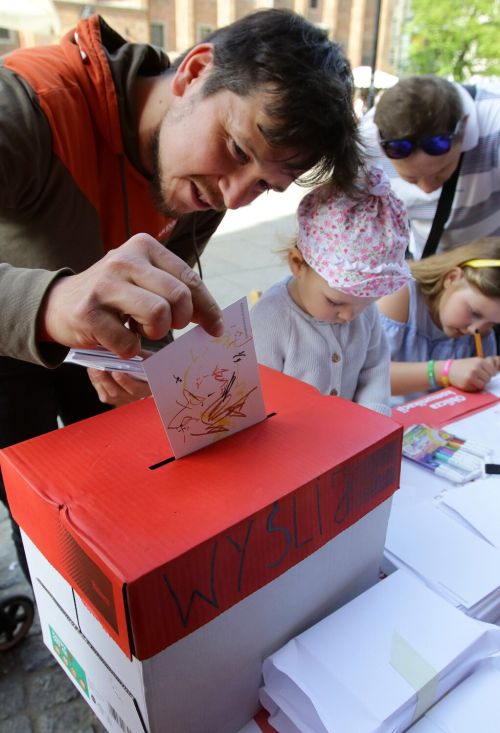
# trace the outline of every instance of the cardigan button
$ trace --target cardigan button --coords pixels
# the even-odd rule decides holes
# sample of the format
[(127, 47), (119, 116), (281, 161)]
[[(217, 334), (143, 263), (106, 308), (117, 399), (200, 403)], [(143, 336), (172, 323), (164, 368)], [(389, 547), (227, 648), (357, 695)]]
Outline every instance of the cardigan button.
[(341, 355), (335, 352), (336, 353), (333, 353), (331, 359), (333, 363), (338, 363), (341, 359)]

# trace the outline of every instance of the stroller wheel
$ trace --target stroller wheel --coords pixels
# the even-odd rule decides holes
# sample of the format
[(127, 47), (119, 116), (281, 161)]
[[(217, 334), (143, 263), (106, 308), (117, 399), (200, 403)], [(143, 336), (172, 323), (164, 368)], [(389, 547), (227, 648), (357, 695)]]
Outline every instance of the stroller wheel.
[(0, 651), (5, 651), (13, 647), (21, 641), (27, 634), (32, 624), (34, 616), (34, 605), (30, 598), (22, 595), (18, 595), (0, 601)]

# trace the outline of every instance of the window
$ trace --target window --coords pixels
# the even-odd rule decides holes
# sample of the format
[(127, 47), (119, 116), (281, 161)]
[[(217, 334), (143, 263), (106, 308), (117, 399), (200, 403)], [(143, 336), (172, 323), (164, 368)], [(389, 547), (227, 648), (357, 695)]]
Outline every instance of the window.
[(317, 9), (319, 4), (318, 0), (309, 0), (309, 7), (312, 9)]
[(150, 28), (151, 44), (155, 46), (160, 48), (164, 48), (164, 23), (151, 23)]
[(0, 44), (3, 43), (9, 43), (13, 40), (12, 38), (12, 34), (10, 30), (6, 28), (0, 28)]

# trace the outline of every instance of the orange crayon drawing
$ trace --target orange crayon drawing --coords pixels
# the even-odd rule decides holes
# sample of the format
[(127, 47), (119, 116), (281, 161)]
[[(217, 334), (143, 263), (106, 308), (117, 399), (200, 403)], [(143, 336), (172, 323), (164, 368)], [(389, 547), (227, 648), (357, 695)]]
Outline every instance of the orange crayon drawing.
[(210, 374), (197, 376), (194, 381), (196, 390), (191, 390), (184, 385), (182, 391), (184, 402), (177, 401), (181, 408), (172, 419), (167, 428), (186, 434), (196, 436), (228, 432), (231, 428), (235, 418), (246, 417), (245, 405), (249, 396), (257, 387), (246, 389), (237, 383), (236, 373), (217, 367)]

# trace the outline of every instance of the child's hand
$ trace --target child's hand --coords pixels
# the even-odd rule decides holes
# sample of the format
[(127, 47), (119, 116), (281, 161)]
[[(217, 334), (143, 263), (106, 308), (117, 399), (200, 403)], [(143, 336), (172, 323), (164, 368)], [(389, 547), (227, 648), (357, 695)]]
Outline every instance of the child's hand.
[(459, 388), (465, 391), (479, 391), (483, 390), (492, 377), (495, 376), (500, 366), (500, 358), (494, 356), (481, 359), (477, 357), (457, 359), (452, 362), (449, 373), (450, 384)]
[(498, 356), (493, 356), (487, 357), (487, 361), (491, 361), (494, 365), (494, 366), (497, 371), (500, 371), (500, 355), (496, 355)]

